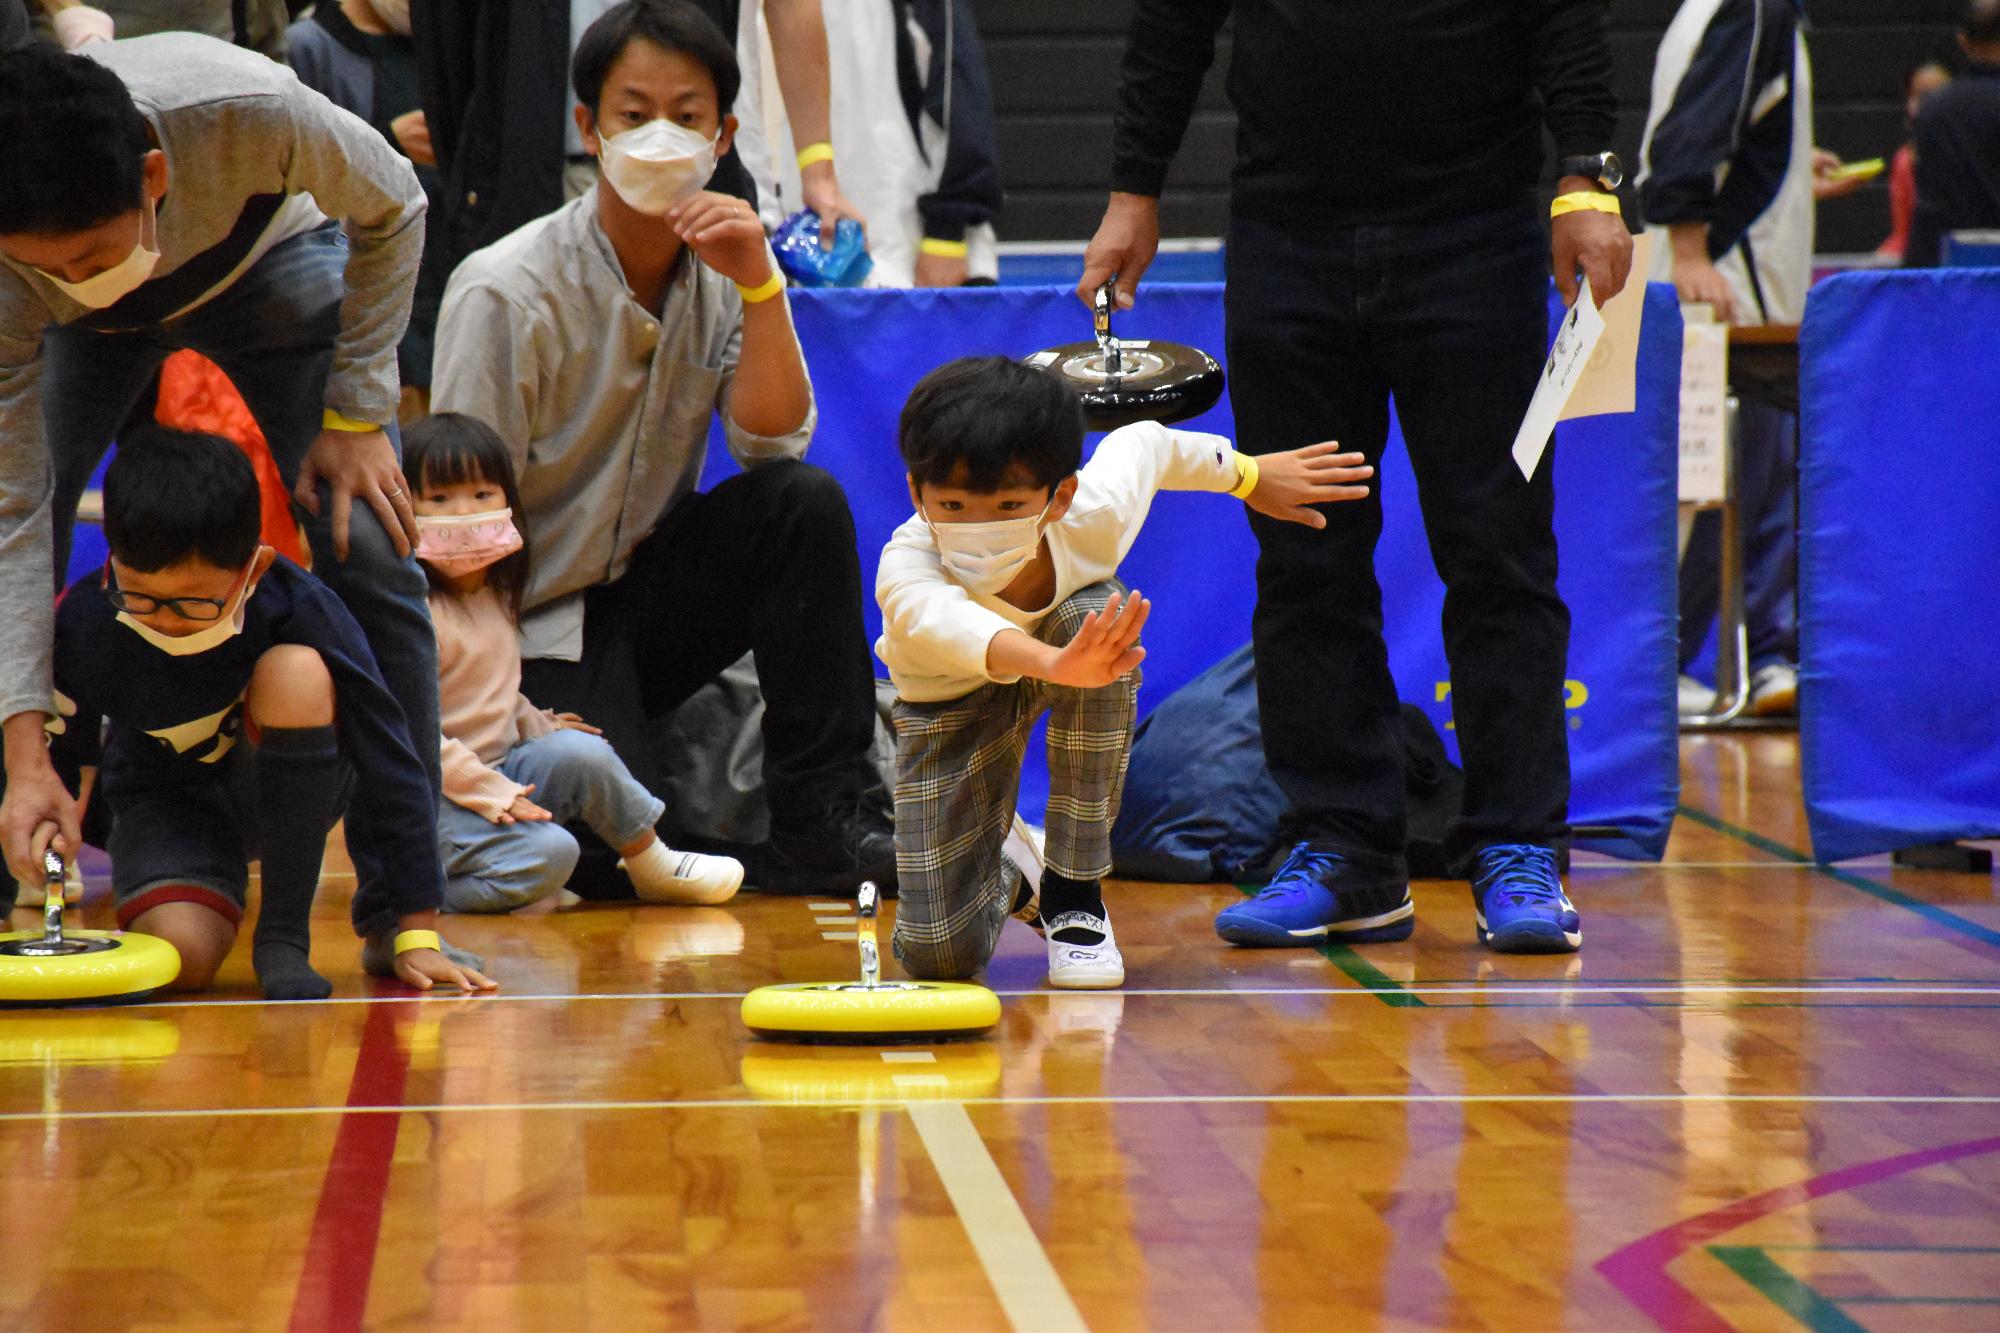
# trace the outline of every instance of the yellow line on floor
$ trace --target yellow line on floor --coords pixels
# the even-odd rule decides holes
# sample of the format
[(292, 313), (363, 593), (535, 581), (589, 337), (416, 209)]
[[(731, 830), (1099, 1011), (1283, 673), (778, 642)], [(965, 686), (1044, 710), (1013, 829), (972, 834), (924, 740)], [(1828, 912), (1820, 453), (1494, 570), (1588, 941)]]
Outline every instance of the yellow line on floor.
[(912, 1102), (906, 1107), (1012, 1327), (1021, 1333), (1085, 1333), (1088, 1328), (964, 1107), (956, 1102)]

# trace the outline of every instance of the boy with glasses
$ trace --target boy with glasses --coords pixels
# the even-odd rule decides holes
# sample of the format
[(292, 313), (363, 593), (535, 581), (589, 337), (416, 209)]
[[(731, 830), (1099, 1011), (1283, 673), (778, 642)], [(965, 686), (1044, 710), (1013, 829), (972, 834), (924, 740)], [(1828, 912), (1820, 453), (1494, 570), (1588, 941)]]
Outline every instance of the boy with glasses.
[[(268, 999), (324, 999), (332, 988), (310, 965), (308, 920), (328, 832), (344, 811), (357, 882), (352, 911), (366, 970), (426, 991), (435, 985), (492, 990), (473, 957), (447, 949), (434, 930), (442, 889), (428, 780), (404, 718), (351, 614), (325, 585), (259, 542), (260, 506), (256, 476), (244, 456), (225, 439), (152, 427), (130, 435), (104, 479), (107, 567), (69, 588), (57, 610), (51, 751), (57, 770), (75, 783), (110, 853), (119, 926), (170, 940), (183, 959), (176, 989), (205, 990), (233, 944), (246, 900), (248, 859), (261, 858), (261, 905), (252, 963)], [(37, 857), (56, 828), (51, 821), (34, 839)]]

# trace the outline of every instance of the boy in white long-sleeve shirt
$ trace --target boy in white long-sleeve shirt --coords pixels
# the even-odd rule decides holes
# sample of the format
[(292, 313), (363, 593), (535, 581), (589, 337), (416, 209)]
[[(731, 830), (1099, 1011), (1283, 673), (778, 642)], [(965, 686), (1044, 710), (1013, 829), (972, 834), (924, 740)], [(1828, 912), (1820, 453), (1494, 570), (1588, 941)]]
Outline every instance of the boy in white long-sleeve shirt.
[[(901, 900), (892, 943), (909, 972), (926, 978), (967, 977), (986, 964), (1010, 912), (1044, 932), (1049, 945), (1051, 985), (1084, 989), (1116, 987), (1125, 975), (1101, 893), (1129, 752), (1148, 599), (1117, 584), (1115, 574), (1160, 489), (1226, 492), (1270, 516), (1320, 527), (1326, 520), (1313, 506), (1363, 497), (1372, 469), (1331, 442), (1256, 458), (1236, 452), (1224, 438), (1142, 423), (1110, 433), (1080, 470), (1085, 422), (1080, 401), (1061, 381), (1001, 357), (951, 361), (920, 381), (903, 411), (898, 436), (917, 513), (890, 538), (876, 580), (885, 629), (875, 648), (897, 687), (896, 851)], [(1011, 830), (1025, 740), (1042, 711), (1050, 711), (1047, 833), (1038, 884), (1002, 852)]]

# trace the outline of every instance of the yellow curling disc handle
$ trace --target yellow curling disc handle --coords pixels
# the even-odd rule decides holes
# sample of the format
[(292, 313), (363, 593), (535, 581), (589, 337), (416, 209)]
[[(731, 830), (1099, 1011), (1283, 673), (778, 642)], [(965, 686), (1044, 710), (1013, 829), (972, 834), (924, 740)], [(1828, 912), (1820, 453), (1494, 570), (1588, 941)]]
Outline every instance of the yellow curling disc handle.
[(857, 894), (857, 934), (861, 963), (861, 985), (872, 988), (880, 983), (880, 963), (877, 939), (877, 886), (871, 881), (863, 881)]

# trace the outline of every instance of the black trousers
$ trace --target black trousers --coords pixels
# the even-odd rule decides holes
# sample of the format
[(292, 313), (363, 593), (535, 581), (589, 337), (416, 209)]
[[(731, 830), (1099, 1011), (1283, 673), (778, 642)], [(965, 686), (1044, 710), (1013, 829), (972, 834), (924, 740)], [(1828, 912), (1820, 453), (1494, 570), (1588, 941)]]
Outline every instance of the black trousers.
[(588, 592), (582, 661), (530, 660), (523, 663), (523, 692), (540, 707), (576, 712), (601, 729), (638, 779), (657, 794), (661, 786), (649, 746), (650, 723), (678, 706), (747, 650), (755, 652), (764, 702), (765, 779), (774, 832), (824, 827), (831, 809), (850, 805), (876, 779), (869, 755), (874, 733), (874, 679), (862, 620), (861, 581), (853, 519), (837, 480), (817, 466), (787, 461), (762, 465), (681, 500), (637, 549), (624, 576)]
[[(1536, 384), (1547, 345), (1547, 239), (1534, 201), (1449, 218), (1344, 227), (1281, 226), (1238, 217), (1227, 241), (1227, 343), (1239, 448), (1265, 454), (1333, 438), (1377, 461), (1384, 448), (1393, 397), (1410, 456), (1433, 561), (1447, 589), (1442, 624), (1467, 785), (1463, 812), (1447, 834), (1446, 854), (1455, 860), (1496, 841), (1551, 844), (1565, 835), (1569, 772), (1563, 699), (1569, 616), (1557, 593), (1551, 457), (1525, 482), (1509, 450)], [(1290, 801), (1286, 836), (1376, 855), (1402, 853), (1406, 826), (1396, 690), (1389, 669), (1373, 555), (1383, 524), (1378, 486), (1365, 501), (1327, 506), (1323, 531), (1250, 515), (1260, 548), (1254, 634), (1264, 743), (1270, 770)]]

